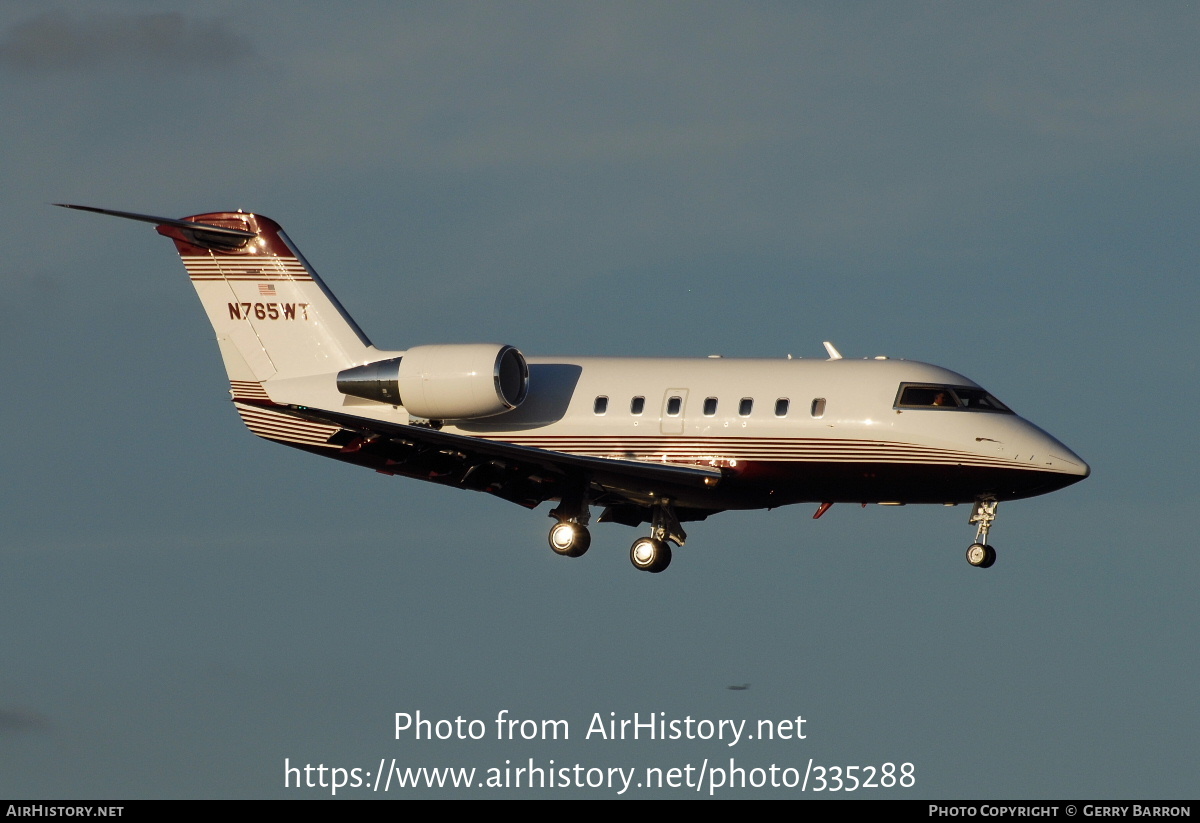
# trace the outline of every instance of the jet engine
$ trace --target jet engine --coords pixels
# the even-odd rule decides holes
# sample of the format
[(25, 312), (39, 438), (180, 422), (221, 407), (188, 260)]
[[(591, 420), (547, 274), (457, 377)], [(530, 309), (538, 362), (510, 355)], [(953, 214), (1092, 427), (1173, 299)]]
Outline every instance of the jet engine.
[(500, 344), (451, 344), (413, 347), (401, 356), (344, 370), (337, 375), (337, 388), (342, 394), (403, 406), (412, 416), (435, 420), (473, 419), (496, 415), (518, 407), (528, 394), (529, 368), (521, 352), (514, 347)]

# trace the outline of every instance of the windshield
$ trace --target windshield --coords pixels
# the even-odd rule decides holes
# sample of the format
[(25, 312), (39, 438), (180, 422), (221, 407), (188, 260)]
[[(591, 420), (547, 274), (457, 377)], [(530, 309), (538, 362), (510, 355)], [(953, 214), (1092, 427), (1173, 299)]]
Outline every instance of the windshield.
[(926, 384), (901, 384), (895, 405), (896, 408), (940, 408), (961, 410), (995, 412), (1012, 414), (1011, 410), (989, 393), (982, 389), (970, 387)]

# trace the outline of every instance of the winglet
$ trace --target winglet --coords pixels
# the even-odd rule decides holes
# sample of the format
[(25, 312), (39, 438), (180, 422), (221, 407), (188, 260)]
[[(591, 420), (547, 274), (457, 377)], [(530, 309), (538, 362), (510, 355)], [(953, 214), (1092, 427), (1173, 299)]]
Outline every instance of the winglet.
[(823, 344), (829, 356), (828, 360), (839, 360), (844, 358), (833, 345), (830, 341), (824, 341)]

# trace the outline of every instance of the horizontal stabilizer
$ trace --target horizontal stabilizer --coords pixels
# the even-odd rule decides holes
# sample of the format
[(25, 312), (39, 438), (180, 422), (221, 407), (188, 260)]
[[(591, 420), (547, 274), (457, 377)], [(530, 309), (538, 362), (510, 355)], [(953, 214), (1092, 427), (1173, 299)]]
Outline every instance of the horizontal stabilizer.
[(182, 229), (189, 233), (196, 244), (205, 247), (215, 247), (220, 249), (241, 248), (257, 236), (254, 232), (185, 220), (70, 204), (55, 203), (60, 207), (91, 212), (149, 223), (159, 226), (167, 225)]

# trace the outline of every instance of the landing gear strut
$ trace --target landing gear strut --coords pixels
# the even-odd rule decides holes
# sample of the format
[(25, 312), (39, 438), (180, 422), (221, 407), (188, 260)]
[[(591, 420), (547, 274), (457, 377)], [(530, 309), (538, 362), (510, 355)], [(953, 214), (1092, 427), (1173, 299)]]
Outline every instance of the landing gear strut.
[(996, 512), (999, 502), (993, 497), (986, 497), (977, 499), (969, 521), (970, 524), (978, 524), (976, 539), (966, 552), (966, 560), (973, 566), (984, 568), (992, 567), (996, 560), (996, 552), (994, 548), (987, 544), (987, 538), (992, 524), (996, 518)]
[(673, 542), (682, 547), (686, 538), (686, 534), (680, 524), (670, 500), (665, 498), (658, 501), (653, 508), (651, 536), (637, 539), (630, 548), (630, 559), (635, 568), (653, 573), (660, 573), (670, 565), (672, 553), (669, 543)]

